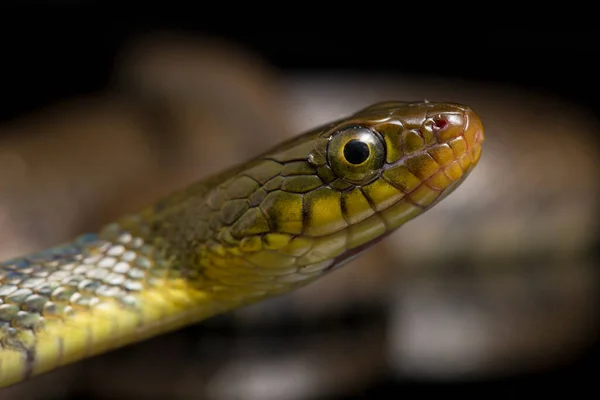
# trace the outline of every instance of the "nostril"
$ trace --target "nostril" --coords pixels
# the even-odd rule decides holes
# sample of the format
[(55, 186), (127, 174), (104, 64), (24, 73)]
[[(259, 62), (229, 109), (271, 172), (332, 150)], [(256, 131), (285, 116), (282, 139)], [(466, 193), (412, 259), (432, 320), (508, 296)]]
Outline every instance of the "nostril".
[(435, 131), (439, 131), (444, 129), (447, 127), (448, 123), (449, 122), (445, 119), (440, 118), (435, 120), (434, 121), (433, 127)]

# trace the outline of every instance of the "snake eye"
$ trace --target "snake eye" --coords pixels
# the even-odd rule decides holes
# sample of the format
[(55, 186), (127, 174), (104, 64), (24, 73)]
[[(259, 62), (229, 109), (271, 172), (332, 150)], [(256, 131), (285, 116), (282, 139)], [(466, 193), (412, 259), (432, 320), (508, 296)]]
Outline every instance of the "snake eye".
[(375, 132), (367, 128), (361, 127), (349, 127), (341, 130), (333, 134), (330, 139), (327, 150), (327, 157), (329, 165), (333, 172), (340, 178), (354, 184), (360, 184), (368, 182), (370, 178), (374, 177), (383, 166), (385, 162), (385, 146), (381, 137)]

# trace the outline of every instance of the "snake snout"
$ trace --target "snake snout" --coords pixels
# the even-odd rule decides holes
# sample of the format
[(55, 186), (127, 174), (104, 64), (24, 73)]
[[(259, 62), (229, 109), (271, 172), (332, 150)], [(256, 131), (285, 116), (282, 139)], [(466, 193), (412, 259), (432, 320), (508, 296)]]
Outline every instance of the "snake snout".
[(484, 131), (482, 122), (479, 116), (471, 109), (467, 109), (465, 112), (465, 127), (463, 135), (466, 141), (469, 148), (480, 145), (484, 140)]

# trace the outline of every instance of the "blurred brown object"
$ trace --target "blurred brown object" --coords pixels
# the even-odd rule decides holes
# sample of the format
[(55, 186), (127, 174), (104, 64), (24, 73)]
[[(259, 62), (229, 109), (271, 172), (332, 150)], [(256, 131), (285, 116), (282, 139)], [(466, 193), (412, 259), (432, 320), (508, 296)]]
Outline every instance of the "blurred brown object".
[[(585, 259), (598, 231), (598, 189), (594, 174), (600, 166), (598, 149), (589, 145), (597, 129), (582, 112), (564, 102), (497, 87), (477, 87), (459, 83), (409, 80), (392, 76), (366, 77), (334, 75), (277, 76), (252, 56), (227, 44), (167, 35), (131, 42), (117, 66), (113, 89), (90, 100), (79, 99), (2, 129), (15, 132), (1, 147), (0, 161), (10, 166), (0, 178), (3, 232), (1, 254), (14, 255), (52, 245), (146, 204), (177, 187), (254, 156), (292, 134), (345, 115), (380, 100), (449, 100), (469, 104), (481, 114), (486, 128), (486, 143), (481, 165), (452, 196), (344, 268), (301, 290), (239, 311), (219, 319), (44, 375), (8, 390), (6, 397), (46, 398), (84, 391), (102, 397), (147, 395), (212, 398), (306, 399), (352, 391), (373, 382), (390, 365), (401, 376), (449, 379), (521, 372), (556, 364), (581, 350), (596, 332), (588, 322), (596, 307), (595, 271)], [(236, 334), (224, 338), (225, 326)]]
[(126, 212), (133, 212), (171, 191), (265, 150), (286, 131), (276, 118), (266, 120), (265, 113), (281, 114), (278, 110), (279, 99), (268, 69), (248, 55), (207, 42), (188, 41), (166, 36), (132, 43), (130, 52), (124, 52), (119, 78), (108, 92), (55, 105), (36, 115), (31, 115), (1, 128), (4, 139), (0, 153), (0, 220), (2, 224), (0, 258), (4, 259), (56, 244), (84, 231), (93, 230)]
[(0, 147), (0, 212), (2, 226), (0, 256), (4, 259), (53, 245), (68, 239), (83, 226), (87, 229), (99, 222), (97, 218), (99, 211), (121, 191), (137, 183), (139, 176), (144, 176), (153, 156), (143, 131), (139, 127), (143, 117), (132, 103), (115, 96), (99, 96), (95, 98), (79, 99), (71, 103), (58, 105), (51, 109), (1, 128), (4, 139)]

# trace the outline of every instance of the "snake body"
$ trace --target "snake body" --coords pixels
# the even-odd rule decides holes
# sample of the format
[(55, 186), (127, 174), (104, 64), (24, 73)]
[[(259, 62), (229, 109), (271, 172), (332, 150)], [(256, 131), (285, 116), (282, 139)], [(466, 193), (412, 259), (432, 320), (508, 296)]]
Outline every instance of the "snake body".
[(126, 216), (95, 233), (80, 236), (70, 243), (0, 263), (0, 386), (7, 386), (75, 361), (148, 338), (263, 299), (303, 286), (335, 269), (448, 195), (462, 182), (480, 159), (483, 130), (479, 117), (469, 108), (459, 104), (387, 102), (375, 104), (353, 115), (318, 128), (283, 143), (255, 159), (208, 178), (164, 198), (135, 215)]

